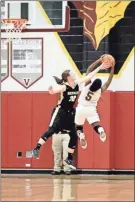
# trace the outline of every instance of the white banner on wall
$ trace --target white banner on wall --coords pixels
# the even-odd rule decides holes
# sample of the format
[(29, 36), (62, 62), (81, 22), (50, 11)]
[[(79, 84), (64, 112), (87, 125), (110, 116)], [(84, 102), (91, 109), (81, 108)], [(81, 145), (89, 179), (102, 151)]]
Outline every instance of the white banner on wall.
[(5, 80), (8, 76), (9, 72), (9, 64), (8, 59), (9, 45), (10, 44), (6, 43), (6, 39), (1, 39), (1, 82)]
[(6, 18), (7, 14), (7, 9), (6, 8), (5, 1), (1, 1), (1, 19)]
[(36, 39), (21, 39), (21, 41), (13, 41), (11, 47), (12, 52), (11, 55), (11, 75), (13, 79), (14, 79), (26, 88), (28, 88), (43, 76), (43, 39), (39, 39), (34, 38)]

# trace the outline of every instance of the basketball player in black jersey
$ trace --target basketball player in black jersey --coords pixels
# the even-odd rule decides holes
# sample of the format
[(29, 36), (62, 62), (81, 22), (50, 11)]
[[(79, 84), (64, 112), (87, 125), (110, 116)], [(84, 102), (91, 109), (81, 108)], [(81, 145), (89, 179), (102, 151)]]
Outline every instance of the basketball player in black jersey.
[[(86, 82), (90, 81), (93, 76), (106, 64), (103, 63), (92, 72), (86, 76), (76, 81), (74, 76), (70, 70), (67, 70), (62, 73), (62, 79), (60, 79), (56, 77), (54, 77), (57, 83), (60, 84), (58, 88), (55, 89), (51, 87), (49, 88), (49, 92), (50, 94), (61, 93), (61, 98), (53, 111), (51, 120), (48, 131), (47, 131), (42, 135), (37, 144), (37, 145), (32, 152), (33, 157), (38, 158), (39, 151), (41, 147), (48, 139), (50, 137), (54, 134), (58, 134), (60, 132), (69, 132), (70, 137), (69, 148), (68, 159), (72, 160), (71, 161), (71, 164), (73, 164), (72, 155), (76, 145), (77, 139), (76, 129), (75, 126), (74, 122), (75, 112), (74, 105), (76, 101), (78, 93), (79, 93), (79, 85)], [(74, 164), (73, 167), (74, 169)]]

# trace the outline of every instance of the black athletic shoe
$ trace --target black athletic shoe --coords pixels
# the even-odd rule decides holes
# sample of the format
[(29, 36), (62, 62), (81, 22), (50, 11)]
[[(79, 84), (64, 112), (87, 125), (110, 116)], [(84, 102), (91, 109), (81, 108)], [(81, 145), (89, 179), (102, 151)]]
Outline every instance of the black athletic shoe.
[(64, 161), (64, 165), (65, 164), (71, 168), (71, 169), (75, 170), (76, 168), (74, 164), (74, 161), (73, 160), (69, 160), (68, 158)]
[(64, 174), (67, 175), (71, 175), (71, 171), (64, 171)]
[(39, 151), (35, 149), (33, 150), (32, 151), (32, 156), (37, 159), (39, 158)]
[(55, 175), (60, 175), (60, 172), (56, 171), (54, 171), (50, 174)]

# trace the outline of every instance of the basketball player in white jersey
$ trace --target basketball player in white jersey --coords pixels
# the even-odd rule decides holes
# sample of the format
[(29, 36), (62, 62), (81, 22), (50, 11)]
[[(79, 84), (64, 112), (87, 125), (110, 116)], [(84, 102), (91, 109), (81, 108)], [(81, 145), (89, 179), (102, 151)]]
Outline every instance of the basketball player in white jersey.
[[(103, 128), (100, 124), (100, 121), (99, 116), (97, 112), (97, 105), (102, 93), (103, 92), (108, 88), (112, 80), (114, 72), (114, 68), (115, 62), (114, 58), (110, 55), (105, 54), (91, 65), (90, 66), (87, 71), (87, 75), (91, 72), (92, 72), (95, 67), (98, 63), (103, 63), (107, 66), (104, 68), (109, 67), (111, 67), (110, 75), (107, 81), (104, 85), (102, 85), (102, 81), (99, 79), (95, 79), (92, 83), (91, 80), (90, 80), (83, 85), (80, 96), (78, 101), (78, 105), (76, 109), (75, 120), (76, 127), (78, 138), (79, 136), (81, 146), (84, 150), (87, 146), (87, 143), (85, 139), (85, 136), (83, 132), (83, 126), (85, 122), (86, 119), (99, 136), (101, 141), (103, 142), (106, 140), (106, 136), (105, 132)], [(68, 158), (63, 162), (67, 165), (72, 169), (76, 169), (71, 159)], [(69, 153), (73, 155), (75, 149), (73, 148), (69, 150)]]
[[(85, 136), (83, 132), (83, 126), (85, 122), (86, 119), (91, 126), (92, 124), (92, 126), (95, 131), (99, 136), (100, 139), (103, 143), (106, 139), (106, 134), (103, 127), (102, 127), (100, 123), (100, 119), (97, 110), (97, 105), (102, 93), (108, 88), (112, 80), (114, 72), (114, 68), (115, 62), (114, 58), (110, 55), (106, 55), (103, 59), (107, 58), (106, 62), (110, 64), (109, 65), (111, 68), (110, 74), (108, 79), (102, 86), (102, 82), (99, 78), (95, 79), (92, 83), (91, 81), (86, 83), (82, 89), (80, 96), (78, 100), (78, 105), (76, 109), (75, 121), (76, 127), (78, 132), (77, 132), (80, 139), (80, 143), (83, 149), (84, 147), (84, 150), (87, 146), (87, 143), (85, 139)], [(98, 60), (89, 67), (86, 74), (90, 73), (95, 67), (98, 63), (102, 61), (102, 58), (101, 58)]]

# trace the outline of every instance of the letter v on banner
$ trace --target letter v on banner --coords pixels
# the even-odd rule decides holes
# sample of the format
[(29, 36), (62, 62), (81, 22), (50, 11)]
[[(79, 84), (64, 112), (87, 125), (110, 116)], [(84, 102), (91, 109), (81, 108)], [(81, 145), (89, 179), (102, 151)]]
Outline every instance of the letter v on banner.
[(29, 87), (30, 81), (32, 79), (28, 78), (23, 78), (24, 82), (24, 85), (27, 87)]

